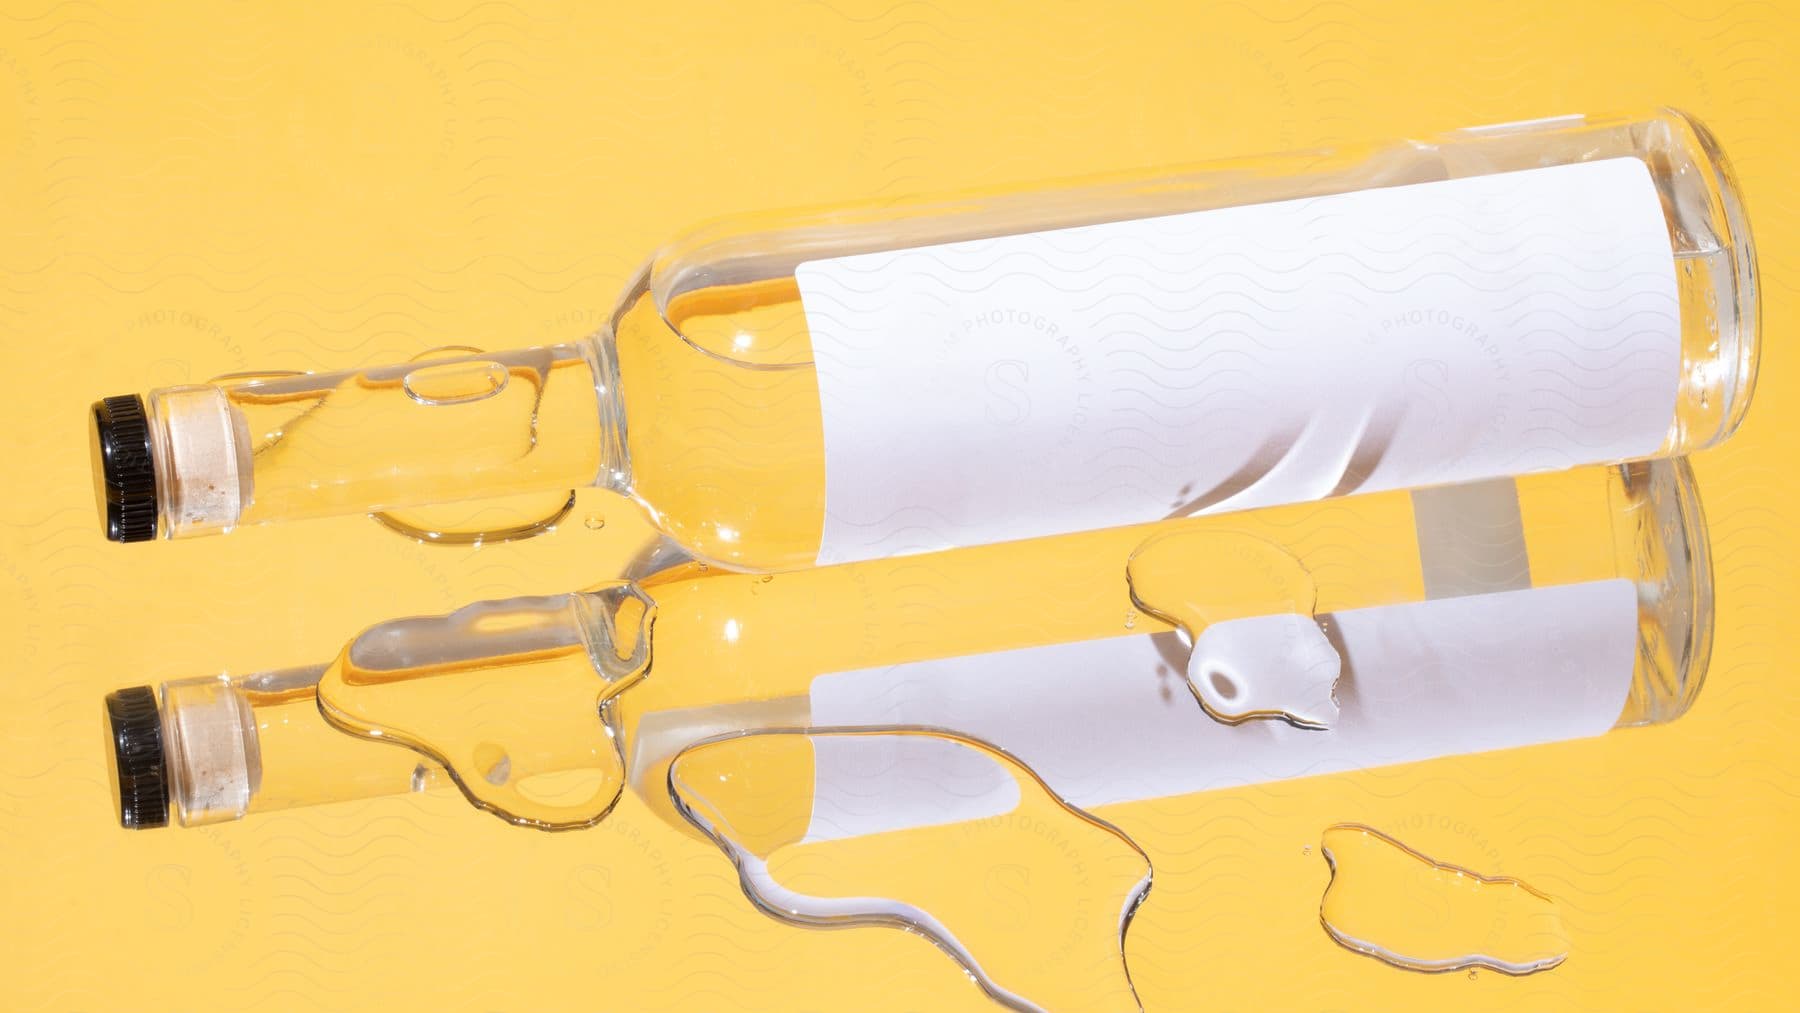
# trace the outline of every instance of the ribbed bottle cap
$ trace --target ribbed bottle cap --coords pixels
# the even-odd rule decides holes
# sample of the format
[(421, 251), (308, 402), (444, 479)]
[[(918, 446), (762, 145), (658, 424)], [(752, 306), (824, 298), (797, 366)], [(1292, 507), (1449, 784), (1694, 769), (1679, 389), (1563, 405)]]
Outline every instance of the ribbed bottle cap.
[(138, 686), (115, 691), (104, 699), (112, 750), (111, 755), (115, 804), (121, 825), (128, 829), (145, 829), (167, 826), (169, 810), (169, 799), (160, 716), (155, 692), (150, 686)]
[(156, 482), (145, 402), (137, 394), (103, 398), (92, 405), (92, 451), (96, 499), (108, 539), (120, 542), (147, 541), (155, 536), (158, 516)]

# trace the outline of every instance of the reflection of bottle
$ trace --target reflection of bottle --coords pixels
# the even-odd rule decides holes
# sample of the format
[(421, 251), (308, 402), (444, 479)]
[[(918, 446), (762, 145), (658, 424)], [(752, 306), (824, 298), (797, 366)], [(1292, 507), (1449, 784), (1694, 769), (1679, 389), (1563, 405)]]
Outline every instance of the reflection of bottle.
[[(951, 727), (1011, 751), (1072, 803), (1083, 806), (1575, 737), (1676, 718), (1692, 703), (1707, 663), (1712, 620), (1704, 524), (1686, 466), (1679, 460), (1572, 471), (1410, 493), (1397, 492), (769, 576), (724, 573), (471, 606), (448, 616), (397, 620), (364, 631), (332, 665), (291, 672), (140, 687), (109, 697), (126, 822), (160, 826), (171, 798), (184, 824), (235, 818), (249, 811), (409, 790), (449, 770), (472, 801), (520, 822), (549, 827), (586, 825), (604, 816), (626, 781), (668, 817), (667, 765), (696, 739), (741, 729), (879, 725)], [(1274, 550), (1308, 581), (1296, 607), (1313, 616), (1342, 659), (1338, 717), (1325, 732), (1265, 720), (1229, 725), (1209, 719), (1182, 685), (1183, 645), (1169, 625), (1134, 610), (1124, 563), (1145, 540), (1173, 532), (1206, 532), (1218, 554), (1195, 572), (1183, 613), (1201, 634), (1289, 601), (1234, 578), (1209, 589), (1208, 572), (1287, 573), (1263, 561)], [(987, 772), (939, 769), (944, 753), (915, 738), (915, 745), (832, 746), (804, 770), (817, 835), (866, 833), (906, 823), (988, 815), (1000, 797), (979, 789)], [(914, 789), (942, 777), (964, 777), (961, 803), (931, 809)], [(873, 809), (866, 790), (870, 762), (900, 773)], [(343, 734), (319, 718), (321, 710), (336, 725), (418, 749), (425, 756)], [(849, 764), (863, 776), (856, 792), (837, 791)]]
[(1633, 118), (1567, 118), (1453, 132), (1428, 140), (1224, 163), (1180, 175), (713, 225), (661, 250), (629, 289), (607, 327), (585, 341), (319, 374), (246, 376), (96, 404), (97, 466), (111, 537), (127, 541), (221, 531), (242, 524), (547, 492), (595, 483), (635, 496), (667, 534), (699, 557), (740, 569), (783, 569), (1153, 521), (1159, 518), (1688, 452), (1728, 435), (1748, 403), (1755, 356), (1756, 283), (1750, 237), (1724, 162), (1701, 127), (1676, 112)]

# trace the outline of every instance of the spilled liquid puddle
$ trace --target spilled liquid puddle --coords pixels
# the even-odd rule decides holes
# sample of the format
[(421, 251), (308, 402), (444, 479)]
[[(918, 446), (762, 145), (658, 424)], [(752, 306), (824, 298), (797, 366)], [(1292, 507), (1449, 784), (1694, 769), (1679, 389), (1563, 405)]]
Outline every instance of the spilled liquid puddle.
[(1554, 899), (1511, 877), (1486, 877), (1459, 867), (1436, 862), (1372, 828), (1357, 824), (1339, 824), (1324, 831), (1320, 850), (1333, 871), (1319, 910), (1324, 930), (1341, 946), (1405, 969), (1438, 972), (1484, 967), (1512, 975), (1530, 974), (1557, 966), (1567, 957), (1571, 943)]
[(408, 746), (440, 764), (472, 804), (515, 824), (553, 830), (581, 828), (600, 822), (618, 802), (625, 785), (624, 758), (608, 717), (612, 700), (647, 672), (654, 606), (634, 585), (623, 584), (593, 592), (477, 603), (447, 615), (394, 620), (365, 630), (323, 674), (318, 687), (320, 711), (336, 726), (351, 733)]
[[(1002, 1005), (1016, 1010), (1074, 1013), (1140, 1009), (1124, 958), (1124, 935), (1151, 885), (1147, 855), (1115, 827), (1064, 802), (1018, 760), (990, 745), (954, 733), (911, 727), (758, 730), (713, 738), (686, 747), (669, 768), (668, 788), (678, 812), (722, 849), (737, 867), (744, 892), (759, 909), (780, 920), (807, 927), (889, 926), (922, 936), (954, 959), (977, 986)], [(830, 789), (846, 807), (880, 808), (882, 788), (907, 771), (894, 765), (924, 752), (941, 753), (930, 766), (968, 771), (969, 783), (934, 778), (929, 787), (951, 798), (961, 789), (993, 791), (996, 776), (1017, 801), (1010, 811), (990, 818), (847, 833), (819, 813), (832, 810), (818, 798), (821, 757), (849, 742), (866, 761), (832, 768)]]
[[(920, 936), (946, 953), (987, 996), (1012, 1010), (1141, 1010), (1123, 954), (1125, 935), (1152, 882), (1147, 854), (1116, 827), (1068, 803), (1016, 757), (981, 739), (939, 728), (889, 724), (865, 727), (763, 727), (717, 734), (680, 745), (661, 785), (676, 812), (732, 860), (749, 901), (774, 918), (806, 928), (887, 926)], [(605, 818), (621, 796), (627, 774), (610, 710), (618, 694), (645, 677), (655, 605), (632, 584), (589, 593), (482, 603), (445, 616), (382, 623), (358, 638), (319, 680), (320, 711), (344, 730), (409, 746), (440, 763), (472, 803), (516, 824), (554, 830), (590, 826)], [(1148, 539), (1130, 557), (1126, 572), (1133, 605), (1181, 628), (1191, 648), (1184, 673), (1193, 695), (1210, 716), (1227, 724), (1274, 717), (1305, 730), (1333, 726), (1343, 659), (1319, 622), (1314, 581), (1295, 555), (1266, 540), (1231, 532), (1185, 531)], [(1327, 829), (1321, 848), (1333, 874), (1320, 907), (1321, 925), (1338, 944), (1405, 969), (1437, 971), (1483, 967), (1520, 975), (1556, 966), (1567, 954), (1568, 940), (1554, 902), (1524, 884), (1433, 862), (1367, 827), (1345, 824)], [(967, 818), (974, 799), (993, 816)]]
[(1342, 658), (1315, 617), (1317, 593), (1311, 576), (1293, 553), (1271, 542), (1239, 533), (1200, 530), (1174, 532), (1148, 539), (1134, 551), (1126, 567), (1131, 598), (1139, 608), (1182, 629), (1192, 647), (1185, 673), (1189, 689), (1211, 717), (1232, 724), (1259, 718), (1278, 718), (1302, 728), (1325, 729), (1336, 722), (1339, 711), (1333, 692), (1342, 671)]

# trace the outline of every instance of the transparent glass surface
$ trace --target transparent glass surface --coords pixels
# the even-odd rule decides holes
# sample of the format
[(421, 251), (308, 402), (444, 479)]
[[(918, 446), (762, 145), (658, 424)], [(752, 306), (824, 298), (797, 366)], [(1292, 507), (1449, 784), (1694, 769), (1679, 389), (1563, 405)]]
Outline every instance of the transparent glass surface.
[[(231, 424), (207, 424), (204, 432), (240, 431), (233, 468), (210, 471), (196, 487), (242, 482), (242, 502), (197, 523), (164, 516), (164, 534), (198, 533), (243, 523), (534, 493), (551, 497), (487, 517), (473, 509), (458, 518), (471, 530), (530, 531), (572, 486), (597, 482), (635, 497), (669, 536), (697, 557), (729, 568), (780, 572), (818, 560), (825, 517), (825, 449), (818, 373), (795, 270), (808, 262), (874, 252), (1619, 158), (1637, 158), (1647, 167), (1662, 211), (1675, 270), (1681, 349), (1674, 410), (1657, 455), (1675, 455), (1712, 445), (1734, 430), (1749, 403), (1758, 348), (1754, 246), (1728, 166), (1703, 128), (1679, 112), (1634, 117), (1572, 117), (1452, 132), (1426, 139), (1236, 160), (1183, 170), (1125, 175), (1101, 182), (1016, 187), (953, 198), (735, 218), (696, 231), (658, 251), (624, 296), (610, 324), (586, 342), (501, 353), (446, 352), (428, 361), (340, 373), (226, 380)], [(453, 525), (435, 524), (431, 533), (455, 537)]]
[(1754, 376), (1757, 305), (1753, 245), (1727, 165), (1704, 129), (1683, 114), (1666, 112), (1644, 118), (1574, 118), (1454, 132), (1434, 139), (1249, 159), (1148, 179), (975, 196), (961, 200), (734, 220), (693, 234), (661, 251), (626, 299), (612, 328), (624, 397), (633, 491), (670, 535), (703, 558), (745, 568), (785, 569), (813, 562), (824, 519), (824, 447), (810, 337), (794, 271), (800, 264), (822, 258), (1621, 157), (1643, 159), (1661, 197), (1678, 276), (1682, 343), (1681, 387), (1662, 454), (1679, 454), (1710, 445), (1730, 435), (1748, 406)]
[[(1178, 743), (1164, 754), (1150, 730), (1181, 697), (1165, 691), (1142, 713), (1115, 671), (1042, 666), (1043, 687), (990, 692), (1010, 652), (1150, 643), (1171, 686), (1192, 692), (1172, 731), (1183, 742), (1205, 732), (1220, 764), (1241, 749), (1272, 759), (1246, 776), (1304, 776), (1281, 767), (1286, 751), (1308, 749), (1337, 730), (1335, 711), (1301, 722), (1285, 707), (1259, 706), (1225, 726), (1205, 696), (1220, 689), (1189, 662), (1216, 632), (1272, 616), (1285, 619), (1263, 657), (1307, 675), (1322, 656), (1335, 661), (1356, 615), (1381, 617), (1380, 608), (1488, 602), (1511, 595), (1624, 586), (1628, 600), (1619, 628), (1599, 631), (1625, 648), (1598, 727), (1660, 723), (1680, 716), (1698, 694), (1711, 646), (1711, 589), (1703, 519), (1685, 462), (1665, 461), (1548, 474), (1427, 493), (1390, 493), (775, 575), (683, 570), (641, 588), (623, 583), (580, 594), (479, 603), (447, 616), (397, 620), (367, 630), (329, 667), (237, 684), (260, 731), (248, 744), (262, 773), (250, 809), (328, 800), (341, 780), (342, 797), (411, 789), (416, 765), (447, 768), (471, 801), (511, 821), (555, 830), (601, 820), (627, 784), (675, 826), (687, 826), (667, 795), (669, 765), (691, 744), (716, 735), (819, 724), (820, 690), (850, 672), (890, 680), (901, 715), (929, 712), (934, 720), (891, 722), (946, 727), (987, 740), (1038, 768), (1044, 742), (1076, 750), (1079, 778), (1053, 763), (1037, 772), (1073, 800), (1142, 798), (1184, 789), (1156, 779), (1159, 763), (1185, 763), (1200, 784), (1211, 762)], [(1524, 741), (1503, 724), (1597, 704), (1556, 698), (1537, 672), (1471, 671), (1473, 698), (1508, 704), (1511, 718), (1478, 708), (1437, 729), (1419, 758)], [(1541, 611), (1517, 627), (1479, 628), (1445, 646), (1451, 668), (1481, 665), (1479, 650), (1585, 635)], [(906, 681), (910, 665), (966, 663), (963, 680), (925, 691)], [(315, 733), (335, 743), (322, 764), (309, 758)], [(1331, 683), (1333, 700), (1357, 701), (1356, 684)], [(1405, 696), (1389, 704), (1402, 732), (1411, 706)], [(1410, 619), (1388, 631), (1374, 619), (1377, 639), (1417, 629)], [(321, 712), (368, 743), (327, 728)], [(352, 775), (360, 751), (374, 773)], [(1507, 679), (1537, 688), (1509, 695)]]

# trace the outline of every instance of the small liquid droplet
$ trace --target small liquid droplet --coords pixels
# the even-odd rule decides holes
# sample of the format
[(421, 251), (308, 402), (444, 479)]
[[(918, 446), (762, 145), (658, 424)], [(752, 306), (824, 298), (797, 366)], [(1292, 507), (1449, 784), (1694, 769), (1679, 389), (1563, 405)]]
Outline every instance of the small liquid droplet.
[(1477, 969), (1472, 969), (1467, 972), (1467, 977), (1471, 980), (1476, 980), (1480, 974)]
[(599, 530), (605, 527), (605, 519), (602, 515), (596, 514), (590, 514), (584, 520), (584, 526), (590, 530)]
[(1571, 944), (1555, 900), (1512, 877), (1486, 877), (1470, 870), (1437, 862), (1368, 826), (1341, 823), (1325, 830), (1320, 848), (1332, 871), (1321, 905), (1319, 918), (1326, 932), (1343, 947), (1405, 969), (1434, 972), (1483, 967), (1519, 976), (1555, 967), (1566, 958)]
[(1134, 610), (1126, 613), (1124, 623), (1125, 629), (1131, 629), (1135, 628), (1137, 618), (1137, 614)]

